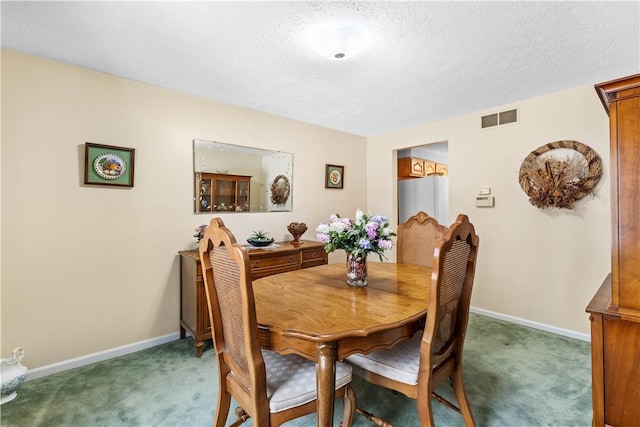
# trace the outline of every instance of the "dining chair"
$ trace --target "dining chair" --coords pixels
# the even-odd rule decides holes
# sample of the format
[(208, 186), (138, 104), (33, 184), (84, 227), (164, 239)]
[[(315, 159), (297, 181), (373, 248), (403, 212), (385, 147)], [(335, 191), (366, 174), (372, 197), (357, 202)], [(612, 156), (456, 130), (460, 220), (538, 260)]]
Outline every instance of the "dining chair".
[[(236, 427), (251, 417), (255, 426), (277, 426), (292, 419), (317, 411), (316, 390), (316, 364), (295, 354), (282, 355), (261, 348), (248, 255), (245, 248), (236, 243), (236, 239), (220, 218), (213, 218), (200, 243), (199, 249), (218, 368), (219, 384), (217, 406), (213, 425), (221, 427), (226, 424), (232, 396), (241, 406), (235, 410), (237, 418), (231, 425)], [(347, 363), (336, 362), (336, 396), (344, 399), (344, 426), (351, 426), (355, 414), (356, 398), (351, 386), (352, 370)]]
[[(416, 399), (420, 426), (434, 426), (431, 402), (431, 397), (462, 414), (466, 426), (474, 426), (475, 422), (463, 383), (463, 368), (462, 364), (463, 346), (468, 322), (470, 301), (474, 277), (479, 239), (473, 226), (466, 215), (460, 214), (435, 249), (425, 331), (419, 331), (410, 339), (400, 343), (388, 350), (377, 350), (367, 355), (359, 354), (350, 356), (346, 359), (352, 366), (355, 373), (367, 381), (402, 393), (409, 397)], [(435, 392), (436, 387), (448, 380), (451, 382), (459, 408)], [(359, 408), (358, 411), (380, 426), (390, 425)]]
[(435, 218), (431, 217), (423, 211), (419, 211), (417, 214), (410, 217), (403, 223), (398, 226), (396, 242), (396, 259), (398, 263), (415, 264), (428, 267), (432, 267), (433, 261), (433, 253), (439, 241), (443, 239), (447, 231), (447, 227), (439, 223)]

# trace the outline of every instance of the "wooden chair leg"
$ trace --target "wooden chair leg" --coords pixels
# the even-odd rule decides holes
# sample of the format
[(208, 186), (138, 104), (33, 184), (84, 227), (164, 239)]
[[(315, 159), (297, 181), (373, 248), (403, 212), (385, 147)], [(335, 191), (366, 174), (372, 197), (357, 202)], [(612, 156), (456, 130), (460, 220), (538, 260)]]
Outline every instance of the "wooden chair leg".
[(245, 422), (250, 418), (250, 416), (244, 409), (240, 407), (236, 407), (235, 412), (235, 414), (237, 418), (229, 427), (237, 427), (244, 423)]
[(220, 384), (220, 390), (219, 388), (217, 407), (216, 411), (216, 415), (213, 423), (213, 427), (224, 427), (227, 419), (231, 403), (231, 397), (226, 391), (223, 384)]
[(430, 389), (430, 385), (426, 382), (418, 384), (418, 390), (416, 400), (416, 404), (418, 412), (418, 416), (422, 427), (432, 427), (435, 425), (433, 417), (432, 407), (431, 403), (432, 401), (431, 397), (432, 393)]
[(347, 385), (345, 389), (345, 394), (343, 399), (344, 405), (343, 419), (339, 426), (343, 427), (351, 427), (354, 421), (357, 405), (357, 400), (355, 392), (351, 386)]
[(465, 423), (467, 427), (475, 427), (475, 422), (468, 399), (464, 386), (463, 381), (462, 374), (462, 370), (461, 366), (452, 374), (451, 380), (455, 393), (458, 404), (460, 409), (459, 410), (463, 417)]
[(360, 408), (356, 408), (356, 412), (362, 415), (370, 421), (375, 424), (379, 427), (393, 427), (393, 425), (378, 417)]

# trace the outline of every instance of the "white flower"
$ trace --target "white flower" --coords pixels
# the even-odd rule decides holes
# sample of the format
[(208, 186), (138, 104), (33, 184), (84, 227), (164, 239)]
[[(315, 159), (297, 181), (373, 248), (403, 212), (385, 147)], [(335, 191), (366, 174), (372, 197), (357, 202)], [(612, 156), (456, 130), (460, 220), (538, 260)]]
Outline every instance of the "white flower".
[(389, 236), (392, 232), (391, 228), (387, 227), (386, 227), (382, 229), (381, 234), (384, 236)]
[(362, 219), (364, 214), (362, 210), (358, 209), (356, 212), (355, 216), (355, 220), (358, 222), (360, 222)]
[(328, 234), (330, 230), (330, 228), (328, 224), (321, 223), (316, 229), (317, 232)]
[(330, 231), (339, 233), (345, 230), (345, 226), (343, 222), (339, 221), (337, 222), (332, 222), (329, 227), (330, 227)]

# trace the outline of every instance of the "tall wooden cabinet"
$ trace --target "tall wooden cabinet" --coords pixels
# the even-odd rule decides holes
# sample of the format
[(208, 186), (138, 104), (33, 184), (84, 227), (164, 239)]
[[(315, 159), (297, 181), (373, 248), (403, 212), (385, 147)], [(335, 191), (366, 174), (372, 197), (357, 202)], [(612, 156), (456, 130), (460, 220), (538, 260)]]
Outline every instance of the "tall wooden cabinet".
[(612, 210), (612, 270), (586, 309), (590, 314), (591, 332), (593, 397), (593, 426), (640, 426), (640, 111), (640, 74), (596, 85), (596, 89), (610, 118), (611, 188)]

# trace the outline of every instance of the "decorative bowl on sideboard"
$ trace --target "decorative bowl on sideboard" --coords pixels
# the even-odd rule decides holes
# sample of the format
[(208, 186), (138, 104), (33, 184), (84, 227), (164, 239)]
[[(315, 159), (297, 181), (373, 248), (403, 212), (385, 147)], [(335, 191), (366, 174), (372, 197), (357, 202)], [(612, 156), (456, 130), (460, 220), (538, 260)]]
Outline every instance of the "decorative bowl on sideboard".
[(263, 247), (271, 245), (274, 241), (274, 238), (262, 239), (254, 239), (250, 238), (246, 240), (248, 241), (247, 242), (253, 246), (259, 247)]

